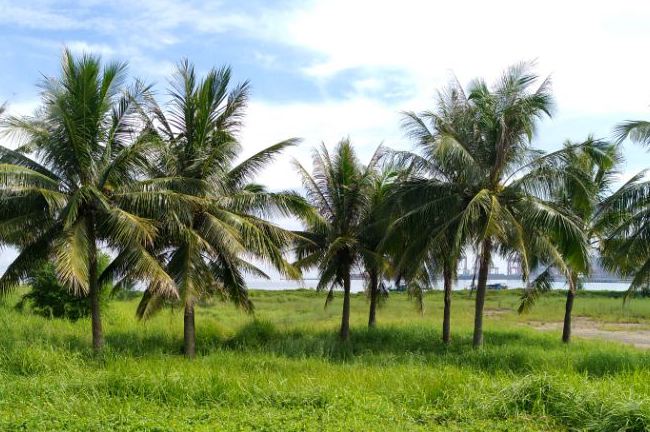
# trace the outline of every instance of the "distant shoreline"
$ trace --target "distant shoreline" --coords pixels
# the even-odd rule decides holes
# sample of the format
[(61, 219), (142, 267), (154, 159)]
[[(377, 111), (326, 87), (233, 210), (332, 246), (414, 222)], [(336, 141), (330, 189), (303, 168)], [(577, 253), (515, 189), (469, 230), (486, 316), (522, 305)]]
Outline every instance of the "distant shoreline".
[[(630, 283), (633, 278), (609, 278), (597, 277), (595, 278), (588, 278), (583, 281), (586, 283)], [(522, 275), (492, 274), (488, 276), (488, 281), (500, 281), (509, 280), (522, 281)], [(471, 275), (460, 275), (456, 278), (459, 280), (471, 280), (475, 277)], [(566, 283), (566, 279), (562, 278), (551, 278), (552, 282)], [(353, 276), (351, 280), (364, 280), (364, 278), (360, 276)], [(301, 278), (304, 280), (313, 281), (317, 281), (319, 278)], [(280, 278), (283, 281), (291, 281), (291, 279)], [(438, 280), (442, 281), (442, 278)]]

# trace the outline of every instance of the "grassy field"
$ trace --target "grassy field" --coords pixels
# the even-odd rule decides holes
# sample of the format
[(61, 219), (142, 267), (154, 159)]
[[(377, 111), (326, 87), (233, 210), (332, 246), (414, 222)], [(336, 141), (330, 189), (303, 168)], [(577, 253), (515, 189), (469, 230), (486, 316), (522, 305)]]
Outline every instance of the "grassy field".
[[(49, 320), (12, 309), (17, 297), (10, 297), (0, 308), (0, 431), (13, 431), (507, 431), (650, 431), (650, 353), (612, 342), (576, 339), (569, 347), (561, 344), (559, 332), (538, 332), (524, 323), (559, 321), (563, 315), (563, 299), (559, 292), (544, 298), (528, 316), (517, 316), (518, 293), (490, 291), (487, 302), (485, 348), (479, 351), (471, 350), (472, 302), (466, 293), (454, 293), (452, 347), (440, 344), (442, 294), (427, 294), (425, 314), (420, 314), (405, 295), (394, 293), (378, 313), (378, 329), (366, 330), (367, 303), (363, 295), (353, 296), (351, 342), (342, 345), (336, 338), (341, 302), (340, 296), (325, 310), (323, 295), (308, 291), (274, 292), (253, 291), (256, 316), (246, 316), (226, 304), (216, 303), (198, 308), (197, 323), (199, 356), (191, 362), (182, 358), (182, 313), (166, 311), (145, 324), (133, 318), (137, 300), (111, 302), (103, 317), (107, 347), (100, 359), (91, 356), (90, 321)], [(620, 298), (584, 292), (576, 301), (575, 314), (611, 324), (626, 322), (650, 323), (650, 299), (636, 299), (624, 309)]]

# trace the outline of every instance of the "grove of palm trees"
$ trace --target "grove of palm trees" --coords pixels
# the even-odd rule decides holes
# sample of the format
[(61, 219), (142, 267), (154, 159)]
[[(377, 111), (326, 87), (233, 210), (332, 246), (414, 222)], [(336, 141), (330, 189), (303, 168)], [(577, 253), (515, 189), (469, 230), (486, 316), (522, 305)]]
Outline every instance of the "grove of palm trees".
[[(302, 186), (293, 190), (258, 183), (258, 174), (305, 143), (289, 129), (285, 139), (250, 154), (241, 142), (252, 87), (250, 81), (235, 82), (231, 68), (223, 65), (201, 72), (188, 60), (179, 61), (166, 84), (150, 85), (129, 75), (127, 63), (103, 61), (100, 56), (63, 50), (59, 75), (41, 79), (39, 108), (27, 117), (3, 112), (0, 121), (0, 243), (17, 254), (0, 278), (0, 424), (0, 430), (548, 430), (650, 431), (650, 357), (643, 350), (602, 339), (612, 332), (646, 331), (650, 323), (650, 185), (644, 171), (624, 177), (625, 146), (649, 146), (650, 122), (634, 119), (611, 125), (611, 135), (554, 143), (550, 152), (535, 145), (540, 124), (552, 121), (557, 108), (551, 79), (537, 74), (534, 62), (508, 66), (493, 83), (478, 77), (465, 86), (454, 77), (436, 93), (426, 111), (400, 111), (401, 127), (410, 149), (377, 142), (372, 156), (365, 161), (351, 136), (313, 148), (311, 163), (293, 159), (293, 174)], [(517, 263), (522, 275), (512, 291), (490, 292), (490, 270), (496, 259)], [(629, 282), (628, 291), (595, 293), (585, 288), (596, 265)], [(316, 290), (256, 291), (255, 280), (277, 278), (290, 282), (317, 278)], [(66, 306), (48, 306), (64, 293), (87, 301), (89, 314), (66, 318)], [(472, 290), (456, 289), (462, 261), (476, 263)], [(29, 290), (31, 282), (51, 274), (52, 300)], [(361, 278), (363, 293), (352, 290), (354, 279)], [(287, 228), (280, 220), (291, 219), (301, 228)], [(589, 334), (584, 325), (600, 326)], [(558, 325), (545, 332), (543, 323)]]

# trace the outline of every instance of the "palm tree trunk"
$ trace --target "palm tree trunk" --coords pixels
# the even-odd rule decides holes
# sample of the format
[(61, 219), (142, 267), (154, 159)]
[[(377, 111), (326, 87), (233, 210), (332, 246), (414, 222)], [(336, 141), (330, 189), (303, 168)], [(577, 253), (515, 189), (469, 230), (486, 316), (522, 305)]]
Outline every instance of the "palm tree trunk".
[(444, 306), (443, 323), (442, 338), (444, 344), (449, 345), (450, 343), (450, 322), (451, 312), (452, 278), (451, 272), (448, 265), (446, 263), (443, 271), (444, 287)]
[(90, 248), (88, 261), (89, 269), (89, 294), (91, 306), (92, 345), (94, 353), (98, 353), (102, 351), (104, 345), (104, 341), (100, 311), (100, 290), (98, 281), (96, 235), (94, 221), (94, 217), (90, 216), (88, 220), (88, 232)]
[(195, 356), (196, 339), (195, 328), (195, 320), (194, 303), (189, 303), (185, 305), (184, 314), (184, 353), (187, 358), (194, 358)]
[(473, 268), (473, 272), (472, 281), (470, 287), (470, 293), (469, 298), (471, 299), (472, 298), (475, 291), (476, 286), (475, 285), (477, 274), (477, 270), (479, 263), (480, 258), (480, 254), (477, 253), (477, 255)]
[(378, 299), (378, 278), (376, 272), (372, 271), (370, 273), (370, 305), (368, 325), (369, 328), (373, 328), (376, 327), (376, 311)]
[(572, 311), (575, 295), (575, 283), (578, 281), (576, 276), (573, 272), (571, 275), (572, 282), (567, 294), (567, 297), (565, 307), (565, 314), (563, 326), (562, 342), (566, 343), (570, 343), (571, 333), (571, 317)]
[(344, 341), (348, 340), (349, 336), (349, 328), (350, 306), (350, 271), (346, 269), (344, 277), (344, 297), (342, 319), (341, 327), (340, 332), (340, 339)]
[(478, 277), (478, 282), (476, 290), (475, 315), (473, 341), (473, 348), (480, 348), (483, 343), (483, 312), (486, 294), (486, 288), (491, 256), (492, 243), (491, 238), (487, 237), (483, 242), (480, 261), (480, 265)]

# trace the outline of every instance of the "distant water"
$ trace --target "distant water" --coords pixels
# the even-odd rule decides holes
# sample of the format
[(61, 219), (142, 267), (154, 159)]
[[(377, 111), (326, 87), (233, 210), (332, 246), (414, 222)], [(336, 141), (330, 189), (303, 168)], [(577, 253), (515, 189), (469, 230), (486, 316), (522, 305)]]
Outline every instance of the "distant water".
[[(273, 279), (271, 280), (248, 280), (247, 282), (249, 289), (274, 290), (297, 289), (302, 288), (315, 289), (317, 285), (318, 281), (314, 279), (306, 279), (302, 282), (286, 280)], [(619, 282), (595, 283), (585, 283), (585, 289), (598, 291), (600, 290), (623, 291), (628, 289), (630, 283), (624, 282)], [(509, 288), (519, 288), (523, 287), (523, 282), (515, 280), (489, 279), (488, 284), (499, 283), (505, 284)], [(355, 279), (351, 281), (351, 291), (355, 293), (364, 291), (364, 280)], [(472, 280), (460, 280), (454, 285), (454, 290), (458, 290), (469, 289)], [(563, 282), (553, 282), (553, 289), (566, 289), (567, 285)], [(443, 285), (441, 280), (433, 289), (442, 289)]]

